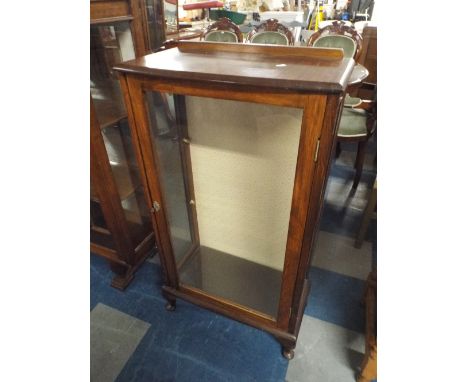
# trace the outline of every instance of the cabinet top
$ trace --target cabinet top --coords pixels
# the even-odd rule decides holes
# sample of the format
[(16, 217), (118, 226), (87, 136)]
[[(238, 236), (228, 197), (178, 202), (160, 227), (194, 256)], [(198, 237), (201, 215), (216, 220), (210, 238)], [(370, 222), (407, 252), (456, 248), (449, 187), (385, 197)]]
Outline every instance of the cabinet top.
[(177, 47), (118, 64), (114, 69), (121, 72), (146, 75), (171, 79), (198, 81), (209, 83), (222, 83), (228, 85), (240, 85), (298, 92), (327, 93), (342, 93), (346, 88), (347, 82), (355, 63), (353, 59), (344, 58), (342, 49), (301, 47), (229, 43), (183, 41), (178, 43)]

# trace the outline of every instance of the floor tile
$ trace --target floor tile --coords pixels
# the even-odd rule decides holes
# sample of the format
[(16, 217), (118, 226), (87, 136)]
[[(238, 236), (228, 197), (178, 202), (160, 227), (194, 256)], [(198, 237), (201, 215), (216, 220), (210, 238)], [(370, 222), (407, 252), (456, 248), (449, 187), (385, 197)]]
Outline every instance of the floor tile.
[(352, 238), (323, 231), (319, 231), (313, 255), (312, 265), (319, 268), (357, 278), (362, 280), (366, 280), (368, 275), (372, 268), (372, 242), (364, 241), (360, 249), (354, 248), (354, 239)]
[(90, 346), (91, 366), (91, 382), (113, 382), (119, 374), (149, 328), (150, 324), (105, 305), (99, 302), (91, 312), (91, 342)]
[(286, 382), (355, 382), (356, 372), (364, 356), (365, 344), (365, 335), (341, 327), (312, 317), (304, 316), (299, 335), (294, 358), (289, 363), (286, 378)]

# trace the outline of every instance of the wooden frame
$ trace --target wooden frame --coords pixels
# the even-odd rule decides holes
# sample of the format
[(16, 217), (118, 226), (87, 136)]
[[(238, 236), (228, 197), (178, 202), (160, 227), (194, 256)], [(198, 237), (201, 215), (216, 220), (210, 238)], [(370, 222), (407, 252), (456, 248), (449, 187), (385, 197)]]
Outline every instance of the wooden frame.
[[(282, 345), (283, 355), (288, 359), (292, 358), (309, 291), (308, 271), (311, 259), (310, 254), (321, 211), (329, 165), (336, 135), (339, 116), (347, 80), (354, 64), (352, 60), (344, 59), (342, 51), (333, 49), (319, 49), (284, 47), (254, 46), (235, 44), (184, 42), (175, 47), (148, 57), (158, 57), (159, 67), (145, 65), (142, 59), (117, 66), (129, 113), (133, 142), (137, 152), (144, 181), (147, 200), (150, 206), (156, 206), (152, 218), (164, 273), (163, 294), (168, 301), (167, 310), (174, 310), (177, 297), (183, 299), (271, 333)], [(225, 100), (234, 100), (262, 104), (295, 107), (303, 110), (287, 238), (278, 309), (275, 317), (224, 298), (214, 296), (200, 289), (184, 284), (180, 281), (169, 229), (168, 216), (159, 166), (158, 155), (153, 149), (145, 95), (148, 91)], [(256, 76), (243, 78), (233, 73), (209, 74), (211, 61), (214, 66), (222, 67), (223, 59), (253, 60), (248, 64), (261, 66), (265, 60), (290, 64), (296, 78), (289, 78), (285, 72), (278, 70), (278, 78), (269, 78), (271, 71), (266, 72), (264, 79), (258, 71)], [(197, 211), (191, 171), (190, 140), (184, 127), (183, 105), (179, 104), (180, 116), (178, 120), (183, 164), (186, 178), (186, 192), (191, 201), (190, 206), (191, 220), (196, 223)], [(170, 72), (164, 68), (165, 60), (169, 66), (176, 55), (179, 62), (190, 61), (192, 53), (204, 53), (203, 69), (206, 73), (188, 70), (186, 80), (184, 70)], [(313, 70), (324, 65), (328, 67), (328, 79)], [(194, 247), (199, 246), (199, 237), (196, 231)], [(303, 68), (306, 72), (296, 75), (299, 67)], [(187, 64), (191, 67), (197, 65), (194, 61)], [(256, 57), (250, 54), (256, 50)]]
[[(113, 171), (102, 134), (103, 130), (118, 125), (127, 118), (126, 110), (120, 103), (118, 99), (118, 83), (110, 91), (111, 95), (106, 102), (105, 107), (98, 110), (91, 96), (90, 106), (91, 188), (91, 206), (95, 205), (91, 215), (91, 252), (101, 256), (108, 260), (111, 268), (116, 275), (113, 279), (111, 285), (119, 289), (125, 289), (134, 277), (134, 273), (146, 258), (155, 241), (154, 234), (151, 229), (134, 236), (133, 226), (129, 222), (122, 205), (122, 196), (119, 191), (122, 179), (128, 183), (128, 178), (133, 175), (129, 172), (118, 179)], [(143, 34), (143, 29), (140, 0), (91, 0), (90, 7), (91, 19), (89, 23), (93, 26), (109, 25), (120, 22), (128, 22), (132, 39), (133, 46), (136, 56), (142, 56), (146, 51)], [(94, 210), (100, 211), (99, 224), (95, 221)], [(127, 192), (124, 196), (129, 197), (137, 190), (130, 187), (131, 191)], [(113, 62), (106, 62), (107, 70), (111, 70)], [(132, 148), (123, 146), (124, 151)], [(118, 134), (122, 134), (120, 126)], [(98, 67), (100, 62), (94, 62)], [(140, 206), (145, 209), (146, 205)]]

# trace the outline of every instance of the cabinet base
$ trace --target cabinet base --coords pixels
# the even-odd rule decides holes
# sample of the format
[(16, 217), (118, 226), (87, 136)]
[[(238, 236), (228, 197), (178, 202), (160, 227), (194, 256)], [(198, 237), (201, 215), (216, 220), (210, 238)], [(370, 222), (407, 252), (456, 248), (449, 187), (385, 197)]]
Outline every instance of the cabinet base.
[(295, 354), (293, 349), (289, 349), (284, 347), (282, 347), (282, 353), (283, 357), (287, 359), (288, 361), (292, 359), (293, 359)]
[(208, 298), (202, 299), (167, 286), (163, 286), (162, 294), (167, 301), (166, 308), (169, 311), (174, 311), (176, 306), (176, 298), (180, 298), (194, 304), (218, 313), (245, 324), (270, 333), (281, 345), (282, 350), (282, 354), (288, 361), (294, 358), (294, 349), (296, 346), (297, 338), (295, 335), (264, 324), (263, 323), (239, 314), (233, 312), (229, 312), (217, 303), (212, 303)]
[(134, 278), (134, 273), (132, 272), (133, 273), (129, 273), (124, 276), (117, 275), (112, 279), (111, 286), (120, 290), (125, 290), (126, 288), (131, 282)]

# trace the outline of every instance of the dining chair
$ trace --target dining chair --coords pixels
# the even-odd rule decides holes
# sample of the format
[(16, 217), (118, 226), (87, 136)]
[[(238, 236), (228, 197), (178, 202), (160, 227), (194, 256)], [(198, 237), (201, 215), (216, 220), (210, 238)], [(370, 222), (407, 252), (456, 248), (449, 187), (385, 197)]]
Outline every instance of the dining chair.
[[(361, 35), (350, 25), (343, 21), (336, 21), (336, 20), (311, 35), (307, 43), (307, 46), (315, 47), (338, 48), (342, 48), (344, 52), (345, 57), (353, 58), (357, 62), (362, 52), (363, 40)], [(348, 94), (346, 94), (345, 101), (345, 107), (350, 107), (355, 106), (360, 103), (361, 99), (356, 97), (352, 97)]]
[(362, 244), (367, 233), (368, 229), (371, 219), (376, 218), (377, 196), (377, 178), (374, 182), (367, 204), (364, 210), (361, 222), (355, 242), (354, 247), (358, 249), (361, 248)]
[(367, 279), (364, 296), (365, 316), (365, 354), (361, 365), (361, 369), (356, 382), (370, 382), (377, 379), (377, 273), (375, 268), (370, 273)]
[(236, 42), (243, 43), (243, 35), (238, 26), (228, 18), (222, 17), (208, 27), (200, 39), (207, 41), (220, 42)]
[[(336, 158), (340, 155), (341, 150), (340, 145), (341, 142), (354, 142), (358, 144), (356, 158), (354, 166), (355, 172), (352, 189), (356, 189), (360, 181), (363, 167), (367, 143), (375, 132), (377, 127), (377, 104), (376, 97), (374, 94), (374, 100), (362, 100), (356, 105), (352, 107), (343, 107), (337, 135), (336, 150)], [(376, 88), (373, 93), (376, 94)]]
[(352, 57), (357, 62), (361, 53), (363, 40), (361, 35), (351, 26), (342, 21), (335, 20), (330, 24), (320, 29), (311, 35), (307, 43), (307, 46), (317, 47), (340, 48), (344, 49), (344, 57)]
[(254, 28), (248, 35), (246, 39), (246, 42), (257, 44), (291, 45), (295, 44), (294, 43), (294, 37), (291, 31), (284, 25), (278, 22), (278, 20), (273, 18), (267, 20), (256, 26)]

